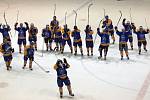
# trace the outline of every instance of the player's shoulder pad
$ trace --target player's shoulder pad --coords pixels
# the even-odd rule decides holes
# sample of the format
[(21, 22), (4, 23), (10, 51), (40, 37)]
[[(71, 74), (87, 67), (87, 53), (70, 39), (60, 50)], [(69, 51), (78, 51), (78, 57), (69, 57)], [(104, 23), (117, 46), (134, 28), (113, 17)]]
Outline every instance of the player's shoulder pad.
[(29, 46), (31, 45), (27, 45), (25, 48), (25, 50), (31, 47)]
[(77, 31), (78, 32), (80, 32), (79, 28)]
[(67, 67), (70, 68), (70, 64), (67, 63)]
[(90, 34), (94, 34), (94, 31), (92, 30), (91, 29)]
[(53, 26), (49, 26), (49, 30), (51, 30), (51, 27)]
[(62, 33), (64, 33), (64, 28), (61, 29)]
[(1, 44), (0, 45), (0, 50), (2, 50), (3, 43)]
[(108, 23), (112, 23), (112, 20), (110, 19), (108, 19)]
[(55, 70), (59, 67), (55, 64), (54, 67)]

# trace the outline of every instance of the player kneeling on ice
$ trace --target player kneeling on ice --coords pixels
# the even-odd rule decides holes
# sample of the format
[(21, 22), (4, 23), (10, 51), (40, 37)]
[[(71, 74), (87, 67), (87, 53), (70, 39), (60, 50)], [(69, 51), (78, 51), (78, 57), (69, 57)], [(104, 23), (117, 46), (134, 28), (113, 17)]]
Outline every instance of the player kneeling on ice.
[(10, 66), (12, 59), (13, 59), (12, 54), (14, 51), (14, 50), (11, 46), (9, 41), (6, 40), (8, 39), (4, 39), (3, 43), (0, 45), (0, 52), (3, 53), (4, 60), (6, 65), (8, 71), (9, 70), (13, 68)]
[(23, 27), (23, 23), (20, 23), (20, 27), (17, 27), (18, 23), (15, 23), (14, 27), (15, 25), (15, 30), (18, 31), (18, 41), (19, 49), (19, 53), (21, 53), (21, 47), (23, 43), (25, 49), (26, 45), (26, 32), (29, 28), (28, 24), (29, 23), (25, 22), (26, 27)]
[(74, 55), (77, 55), (77, 46), (79, 46), (82, 57), (83, 55), (82, 42), (82, 40), (80, 34), (80, 30), (76, 27), (78, 26), (74, 26), (74, 31), (73, 29), (71, 36), (72, 34), (73, 40), (74, 52), (75, 52)]
[(50, 29), (49, 25), (46, 25), (46, 29), (45, 27), (42, 31), (42, 37), (44, 37), (44, 41), (46, 45), (46, 49), (47, 47), (46, 51), (48, 51), (49, 47), (51, 52), (52, 50), (52, 33)]
[(32, 67), (32, 63), (34, 60), (34, 46), (35, 42), (32, 41), (28, 47), (27, 45), (24, 51), (24, 64), (23, 69), (25, 69), (27, 62), (28, 58), (29, 60), (29, 69), (32, 70), (33, 70)]
[(70, 36), (71, 32), (69, 28), (68, 29), (67, 25), (68, 24), (64, 25), (64, 29), (62, 31), (63, 36), (62, 34), (63, 37), (62, 42), (62, 48), (61, 53), (65, 52), (64, 51), (64, 48), (66, 44), (66, 41), (69, 46), (71, 51), (71, 53), (73, 53), (72, 42)]
[(93, 36), (93, 31), (92, 31), (90, 26), (88, 25), (87, 25), (85, 30), (86, 36), (85, 38), (86, 42), (87, 54), (89, 57), (89, 51), (91, 48), (91, 54), (93, 57), (93, 45), (94, 47), (93, 42), (93, 38), (92, 34)]
[(137, 36), (138, 43), (139, 55), (141, 54), (141, 47), (143, 43), (144, 49), (147, 53), (146, 45), (147, 47), (147, 43), (146, 39), (145, 34), (148, 34), (149, 33), (149, 29), (146, 30), (144, 29), (143, 28), (141, 25), (137, 31), (136, 28), (133, 23), (133, 31)]
[(99, 48), (100, 56), (97, 58), (100, 59), (102, 58), (102, 52), (104, 49), (104, 60), (106, 60), (106, 56), (107, 56), (108, 49), (110, 42), (109, 33), (108, 35), (108, 30), (104, 29), (103, 32), (102, 31), (101, 33), (99, 28), (97, 28), (97, 33), (101, 38), (101, 42)]
[(72, 94), (71, 84), (68, 76), (67, 75), (67, 70), (66, 69), (70, 67), (70, 66), (65, 58), (64, 57), (63, 61), (59, 59), (57, 61), (55, 65), (54, 66), (55, 71), (56, 69), (57, 75), (57, 82), (59, 89), (60, 94), (60, 98), (64, 97), (63, 96), (63, 84), (65, 84), (66, 85), (70, 96), (74, 96), (73, 92)]
[(123, 59), (123, 50), (124, 50), (127, 58), (129, 61), (128, 51), (128, 47), (127, 43), (128, 41), (129, 33), (125, 31), (124, 27), (121, 32), (117, 30), (119, 29), (116, 27), (115, 26), (116, 33), (119, 37), (119, 47), (121, 58), (122, 61)]

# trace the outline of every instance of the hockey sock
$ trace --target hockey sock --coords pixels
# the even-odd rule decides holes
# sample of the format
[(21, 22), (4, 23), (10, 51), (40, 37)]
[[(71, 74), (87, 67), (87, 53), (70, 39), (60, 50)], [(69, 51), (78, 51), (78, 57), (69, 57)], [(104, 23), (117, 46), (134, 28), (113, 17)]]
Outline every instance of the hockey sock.
[(72, 47), (70, 47), (71, 53), (73, 53), (73, 51)]
[(87, 48), (87, 56), (89, 56), (89, 48)]
[(91, 54), (93, 57), (93, 48), (91, 48)]
[(131, 49), (133, 50), (133, 44), (134, 43), (130, 42)]
[(21, 45), (19, 45), (19, 53), (21, 53)]
[(78, 47), (80, 48), (81, 55), (83, 56), (83, 51), (82, 47)]

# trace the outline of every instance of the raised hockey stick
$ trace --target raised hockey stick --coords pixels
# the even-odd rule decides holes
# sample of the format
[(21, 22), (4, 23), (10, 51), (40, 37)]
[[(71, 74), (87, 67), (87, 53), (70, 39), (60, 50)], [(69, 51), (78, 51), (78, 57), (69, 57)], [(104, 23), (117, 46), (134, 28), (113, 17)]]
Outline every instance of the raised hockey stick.
[(56, 4), (54, 4), (54, 17), (56, 13)]
[[(95, 0), (86, 0), (82, 3), (84, 4), (81, 4), (78, 8), (74, 9), (76, 12), (79, 11), (94, 1)], [(74, 15), (74, 11), (71, 12), (67, 14), (67, 18), (69, 18)], [(63, 18), (59, 21), (60, 23), (64, 22), (64, 18)]]
[(104, 10), (103, 8), (104, 12), (104, 19), (106, 15), (106, 13), (105, 8)]
[(8, 24), (7, 23), (5, 11), (4, 12), (4, 17), (3, 15), (5, 23), (7, 26)]
[(75, 27), (77, 23), (77, 13), (74, 9), (73, 11), (75, 14)]
[[(104, 13), (104, 18), (100, 20), (98, 27), (99, 28), (102, 23), (102, 22), (104, 19), (106, 15), (105, 9), (103, 9)], [(94, 42), (93, 43), (95, 44), (97, 36), (97, 32), (94, 39)]]
[(67, 12), (65, 12), (65, 26), (67, 23), (66, 24), (67, 17)]
[[(4, 16), (3, 14), (4, 20), (6, 25), (8, 26), (8, 23), (7, 23), (5, 11), (4, 12)], [(11, 38), (12, 36), (10, 31), (10, 33)]]
[(90, 8), (93, 4), (92, 2), (90, 5), (89, 3), (88, 10), (88, 24), (89, 26), (90, 16)]
[(122, 13), (121, 10), (119, 10), (120, 16), (116, 26), (118, 27), (120, 21), (122, 17)]
[(145, 23), (147, 30), (148, 28), (147, 19), (145, 17)]
[(44, 50), (44, 40), (43, 38), (42, 49), (42, 56), (43, 58)]
[[(18, 22), (19, 16), (19, 9), (17, 12), (16, 24)], [(16, 35), (16, 29), (15, 31), (14, 38)]]
[[(101, 24), (104, 19), (104, 18), (100, 20), (98, 27), (99, 28)], [(97, 36), (97, 32), (94, 39), (94, 44), (95, 44)]]
[(130, 16), (130, 20), (132, 24), (132, 14), (131, 10), (132, 12), (131, 7), (129, 12)]
[(18, 22), (19, 16), (19, 9), (17, 12), (17, 17), (16, 22)]
[(34, 60), (35, 64), (37, 64), (40, 69), (46, 73), (49, 73), (51, 71), (46, 71), (42, 66), (35, 61)]
[[(147, 19), (145, 17), (145, 24), (147, 29), (149, 29), (147, 22)], [(150, 34), (149, 37), (150, 39)]]

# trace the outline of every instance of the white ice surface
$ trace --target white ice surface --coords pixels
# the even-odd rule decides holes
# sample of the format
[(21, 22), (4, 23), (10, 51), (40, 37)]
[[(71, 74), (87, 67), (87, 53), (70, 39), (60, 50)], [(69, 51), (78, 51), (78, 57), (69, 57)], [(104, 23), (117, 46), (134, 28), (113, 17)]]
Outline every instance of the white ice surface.
[[(134, 34), (134, 51), (129, 51), (130, 61), (120, 61), (120, 55), (118, 49), (118, 39), (116, 35), (117, 40), (115, 45), (111, 45), (109, 50), (108, 55), (107, 61), (102, 61), (96, 60), (99, 54), (98, 50), (99, 44), (99, 39), (98, 37), (94, 49), (94, 57), (88, 57), (84, 56), (83, 58), (79, 56), (75, 57), (75, 56), (68, 57), (68, 54), (62, 55), (57, 55), (49, 53), (44, 53), (44, 57), (41, 57), (41, 53), (42, 45), (43, 40), (41, 36), (41, 29), (45, 27), (46, 24), (49, 24), (52, 19), (54, 6), (55, 2), (57, 5), (57, 9), (56, 14), (61, 25), (65, 24), (64, 23), (64, 16), (66, 11), (71, 15), (67, 20), (68, 25), (71, 30), (74, 25), (74, 16), (75, 15), (71, 14), (73, 9), (76, 9), (88, 1), (76, 0), (0, 0), (0, 22), (4, 24), (3, 15), (3, 11), (6, 10), (6, 15), (8, 23), (11, 25), (13, 38), (12, 39), (13, 43), (12, 44), (16, 52), (13, 54), (14, 58), (12, 64), (13, 70), (9, 72), (6, 70), (2, 55), (0, 55), (0, 100), (59, 100), (59, 96), (56, 81), (56, 73), (52, 66), (53, 66), (58, 58), (66, 57), (71, 65), (71, 67), (68, 71), (69, 76), (72, 84), (73, 91), (75, 94), (74, 100), (135, 100), (136, 97), (147, 75), (150, 71), (150, 53), (149, 51), (146, 53), (142, 51), (142, 55), (138, 55), (136, 40), (136, 36)], [(146, 28), (144, 20), (146, 17), (148, 22), (148, 26), (150, 26), (150, 14), (149, 10), (150, 0), (126, 0), (118, 2), (114, 0), (95, 0), (93, 5), (90, 10), (90, 23), (92, 27), (95, 32), (101, 18), (103, 18), (103, 8), (106, 8), (106, 12), (112, 19), (115, 26), (119, 15), (118, 9), (123, 12), (123, 18), (130, 20), (129, 13), (129, 9), (132, 8), (132, 12), (133, 20), (138, 26), (142, 25)], [(35, 61), (42, 65), (45, 69), (50, 70), (49, 74), (45, 73), (39, 69), (36, 64), (33, 64), (33, 70), (32, 72), (27, 69), (22, 71), (23, 61), (23, 55), (18, 53), (17, 34), (14, 38), (14, 33), (13, 26), (16, 21), (17, 10), (20, 10), (19, 17), (19, 22), (24, 22), (26, 21), (30, 23), (33, 22), (39, 28), (38, 43), (38, 51), (35, 56)], [(79, 28), (82, 32), (83, 43), (85, 36), (83, 32), (87, 23), (87, 4), (78, 11), (78, 17), (77, 24)], [(150, 87), (144, 99), (145, 100), (150, 100)], [(65, 87), (64, 90), (65, 100), (70, 100), (67, 92)], [(150, 50), (150, 44), (149, 37), (147, 34), (148, 46), (148, 50)], [(69, 48), (66, 46), (65, 52), (69, 52)], [(84, 42), (84, 53), (86, 56), (86, 50)], [(0, 34), (0, 44), (2, 41), (2, 37)], [(9, 6), (6, 4), (9, 3)], [(120, 26), (121, 29), (121, 23)]]

